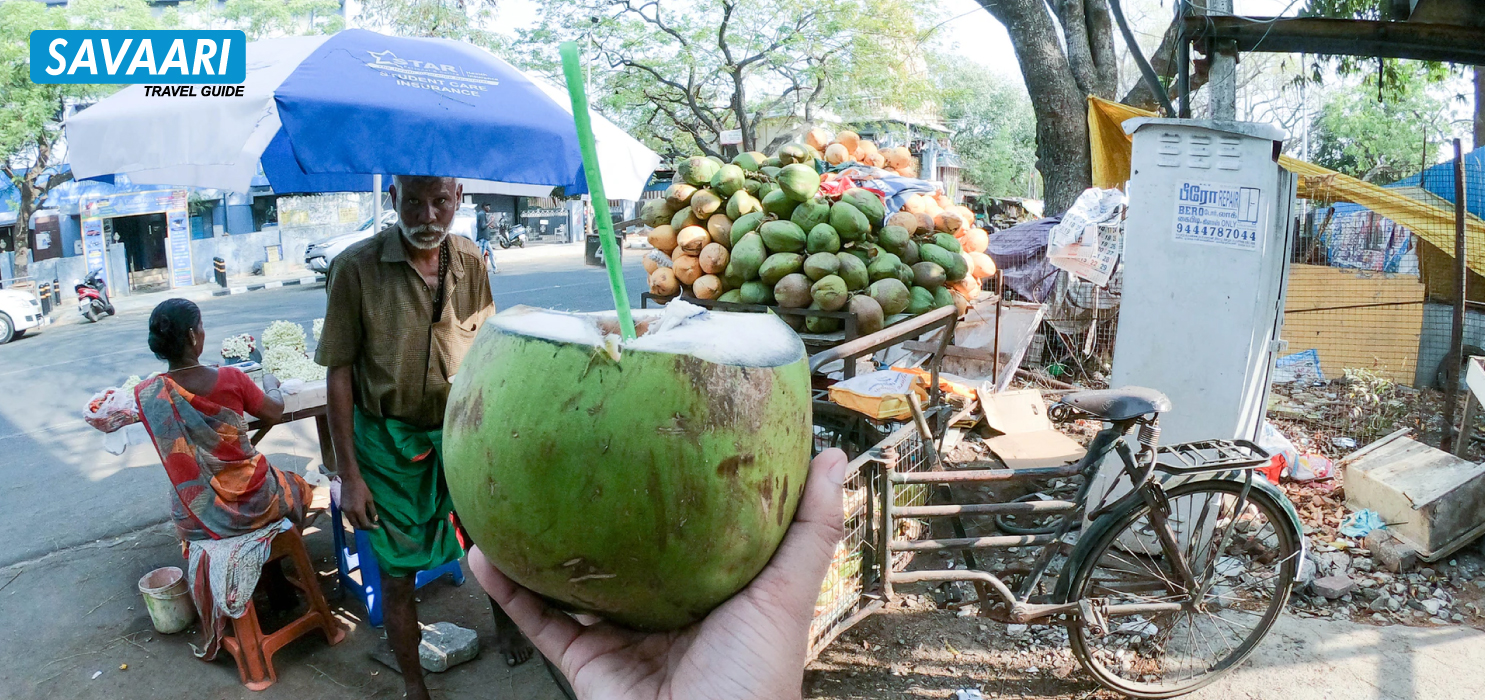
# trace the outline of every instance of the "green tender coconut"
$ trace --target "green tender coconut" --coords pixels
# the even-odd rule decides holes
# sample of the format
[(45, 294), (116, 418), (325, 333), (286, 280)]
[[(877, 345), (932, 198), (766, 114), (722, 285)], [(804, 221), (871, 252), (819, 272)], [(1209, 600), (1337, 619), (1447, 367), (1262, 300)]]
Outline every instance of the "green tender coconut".
[(821, 223), (807, 230), (806, 248), (809, 253), (818, 253), (825, 252), (834, 253), (840, 251), (840, 238), (829, 224)]
[(453, 382), (445, 418), (443, 454), (447, 480), (460, 520), (488, 558), (512, 580), (571, 609), (596, 614), (636, 630), (672, 630), (695, 621), (740, 590), (767, 564), (792, 521), (807, 474), (811, 442), (810, 382), (804, 347), (795, 332), (773, 315), (707, 312), (684, 302), (673, 302), (662, 312), (635, 311), (636, 323), (647, 333), (619, 347), (613, 314), (587, 315), (518, 307), (495, 316), (480, 333)]

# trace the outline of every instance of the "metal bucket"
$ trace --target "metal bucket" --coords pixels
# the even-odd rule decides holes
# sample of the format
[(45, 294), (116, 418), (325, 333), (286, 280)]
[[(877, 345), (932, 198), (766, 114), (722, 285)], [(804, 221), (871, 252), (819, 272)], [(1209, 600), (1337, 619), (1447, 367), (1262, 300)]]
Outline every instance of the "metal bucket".
[(196, 617), (195, 608), (181, 569), (177, 567), (163, 567), (150, 572), (139, 580), (138, 585), (155, 629), (163, 634), (177, 633), (189, 627)]

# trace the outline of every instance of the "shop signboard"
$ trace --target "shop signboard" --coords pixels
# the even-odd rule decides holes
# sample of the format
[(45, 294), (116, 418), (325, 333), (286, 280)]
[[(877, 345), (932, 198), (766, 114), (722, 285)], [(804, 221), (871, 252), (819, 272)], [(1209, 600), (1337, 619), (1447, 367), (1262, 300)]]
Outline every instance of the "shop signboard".
[(169, 253), (171, 287), (186, 287), (194, 284), (190, 243), (191, 239), (187, 223), (187, 213), (183, 206), (181, 209), (167, 211), (167, 249)]
[(102, 222), (101, 218), (89, 216), (82, 219), (82, 244), (86, 267), (89, 272), (98, 271), (106, 283), (112, 283), (107, 278), (107, 273), (105, 263), (105, 241)]
[(187, 191), (182, 188), (116, 193), (88, 201), (85, 206), (85, 215), (103, 218), (134, 215), (176, 210), (185, 211), (187, 207)]

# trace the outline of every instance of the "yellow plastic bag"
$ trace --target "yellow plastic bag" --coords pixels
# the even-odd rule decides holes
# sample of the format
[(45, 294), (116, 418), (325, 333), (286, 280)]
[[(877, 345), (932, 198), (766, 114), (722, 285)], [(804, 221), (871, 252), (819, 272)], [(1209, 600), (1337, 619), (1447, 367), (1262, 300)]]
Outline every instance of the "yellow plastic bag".
[(920, 378), (912, 374), (886, 370), (861, 375), (835, 384), (829, 388), (828, 396), (831, 401), (841, 406), (878, 420), (902, 420), (911, 417), (911, 409), (907, 395), (910, 391), (916, 393), (921, 401), (927, 401), (927, 393)]

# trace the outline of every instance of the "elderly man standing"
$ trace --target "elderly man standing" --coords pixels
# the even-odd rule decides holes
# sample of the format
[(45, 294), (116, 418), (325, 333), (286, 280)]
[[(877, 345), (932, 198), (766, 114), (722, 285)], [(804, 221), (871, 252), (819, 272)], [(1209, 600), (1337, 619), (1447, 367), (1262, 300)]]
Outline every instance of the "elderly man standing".
[[(328, 409), (331, 437), (341, 483), (340, 509), (356, 528), (367, 530), (382, 573), (384, 619), (390, 642), (410, 699), (428, 698), (418, 654), (421, 637), (414, 598), (414, 574), (463, 556), (441, 463), (441, 429), (450, 383), (481, 325), (494, 309), (482, 256), (473, 241), (447, 234), (462, 197), (462, 186), (453, 178), (396, 176), (390, 189), (400, 221), (337, 255), (329, 272), (327, 310), (315, 361), (328, 368)], [(531, 647), (497, 604), (494, 608), (500, 650), (513, 665), (531, 656)]]

